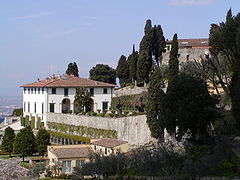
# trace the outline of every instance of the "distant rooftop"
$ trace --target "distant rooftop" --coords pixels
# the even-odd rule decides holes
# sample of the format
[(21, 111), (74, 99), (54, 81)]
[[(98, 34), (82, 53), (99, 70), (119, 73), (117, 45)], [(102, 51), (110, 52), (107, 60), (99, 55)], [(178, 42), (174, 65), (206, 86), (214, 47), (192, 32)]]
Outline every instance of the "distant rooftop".
[(91, 143), (94, 145), (96, 145), (109, 148), (113, 148), (120, 145), (125, 144), (128, 142), (126, 141), (119, 140), (117, 139), (104, 138), (93, 142)]
[[(206, 47), (206, 48), (210, 47), (209, 44), (209, 39), (207, 38), (201, 38), (197, 39), (178, 39), (178, 42), (179, 48), (191, 47), (195, 48), (193, 47), (197, 48)], [(167, 41), (167, 44), (171, 44), (173, 42), (171, 41)]]
[(50, 77), (45, 80), (40, 81), (20, 86), (23, 87), (61, 87), (114, 87), (117, 85), (101, 82), (92, 80), (78, 77), (65, 75), (63, 75), (61, 76), (56, 77), (54, 76)]

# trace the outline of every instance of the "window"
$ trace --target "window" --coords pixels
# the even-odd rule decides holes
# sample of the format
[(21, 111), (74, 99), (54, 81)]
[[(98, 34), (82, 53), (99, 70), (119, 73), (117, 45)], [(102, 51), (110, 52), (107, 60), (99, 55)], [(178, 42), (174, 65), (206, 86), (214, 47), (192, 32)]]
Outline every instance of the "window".
[(105, 155), (107, 155), (107, 148), (105, 148)]
[(85, 163), (85, 161), (83, 160), (76, 160), (76, 167), (82, 167)]
[(30, 102), (28, 102), (28, 111), (30, 114)]
[(28, 94), (30, 94), (30, 88), (28, 88)]
[(68, 96), (68, 88), (64, 88), (64, 96)]
[(96, 152), (96, 145), (94, 145), (94, 149)]
[(56, 94), (56, 88), (52, 88), (52, 94)]
[(42, 88), (42, 94), (44, 94), (44, 88)]
[(33, 94), (33, 88), (31, 88), (31, 94)]
[(55, 162), (53, 157), (52, 159), (52, 163), (54, 163)]
[(24, 88), (24, 94), (26, 94), (26, 88)]
[(34, 90), (34, 94), (36, 94), (37, 89), (35, 87)]
[(42, 103), (42, 115), (44, 112), (44, 103)]
[(107, 88), (103, 88), (103, 94), (107, 94)]
[(50, 112), (54, 112), (54, 103), (50, 103), (49, 106), (50, 104)]
[(62, 172), (65, 173), (70, 173), (71, 171), (71, 161), (63, 161), (62, 164)]
[(189, 60), (189, 55), (186, 55), (186, 60)]
[(90, 88), (90, 96), (94, 96), (94, 88)]
[(102, 111), (104, 111), (108, 110), (108, 102), (102, 102)]
[(40, 94), (40, 88), (38, 88), (38, 94)]
[(34, 113), (36, 113), (36, 102), (34, 102)]
[(24, 104), (23, 111), (26, 112), (26, 102), (24, 102)]

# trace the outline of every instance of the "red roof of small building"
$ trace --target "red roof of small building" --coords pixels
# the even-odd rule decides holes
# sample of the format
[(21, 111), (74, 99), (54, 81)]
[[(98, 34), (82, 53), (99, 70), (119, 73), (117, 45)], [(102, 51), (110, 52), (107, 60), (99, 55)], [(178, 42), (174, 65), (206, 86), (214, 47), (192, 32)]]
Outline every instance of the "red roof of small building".
[(89, 154), (93, 151), (89, 148), (91, 147), (77, 147), (75, 148), (64, 148), (51, 150), (52, 153), (58, 158), (85, 158), (89, 156)]
[(119, 140), (117, 139), (103, 138), (102, 139), (92, 142), (93, 145), (102, 146), (102, 147), (113, 148), (120, 145), (128, 143), (127, 141)]
[(23, 87), (114, 87), (117, 85), (101, 82), (97, 81), (83, 78), (72, 76), (65, 75), (58, 77), (54, 77), (48, 78), (45, 80), (40, 81), (20, 86)]
[[(198, 39), (178, 39), (178, 42), (179, 48), (189, 47), (193, 47), (197, 48), (198, 46), (198, 48), (205, 47), (207, 48), (210, 47), (209, 44), (209, 39), (207, 38), (200, 38)], [(167, 43), (171, 44), (172, 41), (167, 41)]]

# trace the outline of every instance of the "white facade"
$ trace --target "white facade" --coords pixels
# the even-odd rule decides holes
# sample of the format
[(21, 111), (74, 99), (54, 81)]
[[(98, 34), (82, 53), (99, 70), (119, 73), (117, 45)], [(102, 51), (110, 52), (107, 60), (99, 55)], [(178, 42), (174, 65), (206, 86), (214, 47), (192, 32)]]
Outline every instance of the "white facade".
[[(76, 88), (70, 87), (58, 87), (54, 88), (48, 87), (41, 88), (35, 87), (24, 87), (23, 92), (23, 107), (24, 117), (29, 116), (31, 121), (31, 117), (35, 117), (36, 120), (40, 117), (41, 120), (45, 125), (47, 121), (46, 118), (46, 113), (50, 112), (57, 113), (65, 113), (67, 107), (67, 112), (70, 113), (74, 112), (74, 97), (76, 93)], [(103, 110), (109, 110), (111, 103), (111, 99), (114, 93), (114, 87), (88, 87), (87, 90), (93, 93), (91, 97), (93, 100), (93, 112), (103, 112)]]

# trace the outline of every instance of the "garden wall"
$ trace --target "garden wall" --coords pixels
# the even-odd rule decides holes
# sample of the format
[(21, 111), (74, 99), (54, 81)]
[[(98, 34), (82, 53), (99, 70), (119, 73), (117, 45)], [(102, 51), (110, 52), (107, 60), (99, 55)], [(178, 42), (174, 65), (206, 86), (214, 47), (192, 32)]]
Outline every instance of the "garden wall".
[(154, 140), (151, 136), (151, 135), (150, 131), (146, 122), (146, 117), (145, 115), (137, 116), (133, 116), (118, 118), (95, 117), (79, 115), (55, 113), (47, 113), (46, 117), (47, 121), (48, 122), (52, 122), (71, 125), (78, 126), (84, 126), (93, 128), (109, 130), (113, 130), (117, 131), (117, 138), (123, 140), (128, 141), (129, 145), (132, 146), (138, 146), (146, 144)]

